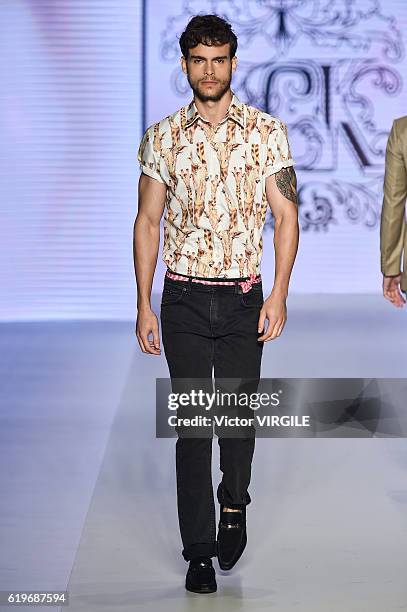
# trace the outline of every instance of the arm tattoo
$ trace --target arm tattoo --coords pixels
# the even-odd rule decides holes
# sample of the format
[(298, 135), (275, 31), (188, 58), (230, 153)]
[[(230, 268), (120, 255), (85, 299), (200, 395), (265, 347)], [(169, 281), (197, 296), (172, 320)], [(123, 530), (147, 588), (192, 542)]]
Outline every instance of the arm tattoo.
[(281, 194), (285, 196), (289, 200), (296, 204), (297, 204), (297, 184), (296, 175), (294, 170), (291, 166), (286, 168), (282, 168), (279, 172), (277, 172), (275, 177), (277, 186)]

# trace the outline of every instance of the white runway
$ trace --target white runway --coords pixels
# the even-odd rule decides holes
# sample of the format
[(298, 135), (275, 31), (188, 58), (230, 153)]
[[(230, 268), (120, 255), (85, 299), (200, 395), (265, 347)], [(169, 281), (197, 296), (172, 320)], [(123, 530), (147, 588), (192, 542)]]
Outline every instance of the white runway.
[[(168, 376), (165, 358), (142, 354), (134, 334), (134, 322), (70, 322), (1, 324), (1, 474), (0, 530), (1, 550), (0, 590), (69, 590), (71, 611), (102, 612), (213, 610), (275, 610), (279, 612), (384, 612), (407, 609), (407, 439), (260, 439), (256, 441), (248, 512), (248, 545), (239, 563), (229, 572), (223, 572), (213, 558), (219, 591), (209, 595), (192, 594), (183, 589), (187, 564), (182, 557), (176, 507), (175, 472), (175, 439), (155, 439), (155, 378)], [(293, 295), (288, 299), (288, 322), (281, 338), (264, 346), (262, 377), (407, 377), (407, 310), (395, 310), (381, 296)], [(213, 439), (213, 490), (220, 480), (218, 443)]]

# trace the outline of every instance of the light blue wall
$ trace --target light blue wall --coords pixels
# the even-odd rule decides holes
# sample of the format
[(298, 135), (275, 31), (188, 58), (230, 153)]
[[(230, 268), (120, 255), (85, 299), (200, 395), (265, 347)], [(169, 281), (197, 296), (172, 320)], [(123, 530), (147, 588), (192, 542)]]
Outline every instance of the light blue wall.
[[(241, 99), (282, 118), (287, 123), (302, 196), (300, 211), (302, 235), (290, 290), (300, 292), (380, 292), (379, 247), (379, 221), (382, 193), (384, 149), (393, 118), (407, 113), (403, 77), (406, 71), (404, 36), (407, 24), (407, 6), (404, 0), (337, 2), (303, 0), (256, 2), (252, 0), (218, 1), (153, 0), (145, 5), (145, 61), (143, 65), (143, 6), (141, 1), (81, 0), (3, 0), (0, 7), (0, 55), (2, 82), (0, 101), (2, 131), (1, 148), (0, 319), (97, 318), (132, 318), (135, 314), (135, 284), (132, 257), (133, 222), (137, 211), (138, 145), (144, 128), (185, 104), (192, 96), (179, 66), (180, 51), (177, 38), (193, 13), (217, 12), (229, 18), (239, 39), (238, 66), (232, 85)], [(272, 232), (266, 228), (262, 270), (267, 288), (273, 279)], [(160, 257), (153, 289), (160, 291), (164, 270)]]

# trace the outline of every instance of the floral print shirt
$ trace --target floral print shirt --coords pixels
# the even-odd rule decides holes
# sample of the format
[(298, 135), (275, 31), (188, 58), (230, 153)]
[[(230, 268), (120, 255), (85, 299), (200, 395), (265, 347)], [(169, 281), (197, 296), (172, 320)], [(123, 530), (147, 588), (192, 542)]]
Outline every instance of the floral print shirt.
[(199, 115), (194, 101), (146, 129), (139, 147), (138, 156), (141, 172), (167, 185), (162, 259), (170, 270), (177, 273), (207, 278), (238, 278), (260, 273), (263, 240), (262, 233), (268, 204), (265, 189), (266, 177), (295, 163), (291, 156), (286, 126), (281, 120), (244, 103), (232, 91), (232, 99), (225, 117), (215, 128)]

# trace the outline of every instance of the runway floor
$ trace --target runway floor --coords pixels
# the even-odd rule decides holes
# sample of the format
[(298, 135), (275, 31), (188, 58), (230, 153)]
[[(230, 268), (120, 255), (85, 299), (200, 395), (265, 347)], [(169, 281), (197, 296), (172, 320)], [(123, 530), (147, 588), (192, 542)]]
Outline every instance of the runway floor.
[[(1, 549), (0, 590), (69, 590), (71, 612), (183, 611), (188, 610), (275, 610), (279, 612), (384, 612), (407, 609), (407, 441), (403, 439), (298, 439), (257, 439), (250, 488), (252, 500), (247, 512), (248, 545), (239, 563), (229, 572), (222, 572), (214, 558), (219, 591), (206, 596), (185, 592), (184, 581), (188, 565), (182, 557), (176, 507), (175, 470), (175, 439), (155, 438), (155, 378), (168, 376), (166, 359), (141, 353), (134, 332), (134, 322), (62, 321), (1, 324), (1, 412), (0, 533)], [(407, 310), (396, 310), (379, 295), (291, 295), (288, 301), (288, 321), (282, 336), (264, 347), (262, 377), (407, 377)], [(213, 439), (213, 489), (220, 480), (218, 443)]]

